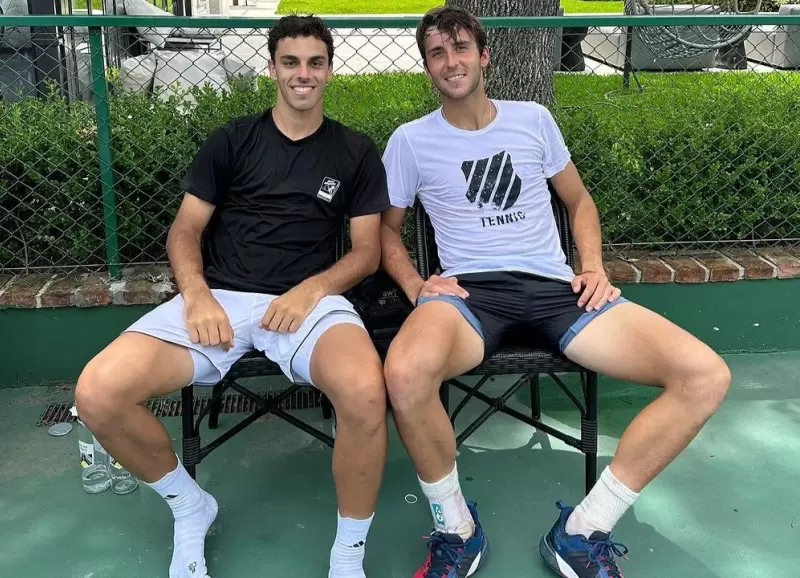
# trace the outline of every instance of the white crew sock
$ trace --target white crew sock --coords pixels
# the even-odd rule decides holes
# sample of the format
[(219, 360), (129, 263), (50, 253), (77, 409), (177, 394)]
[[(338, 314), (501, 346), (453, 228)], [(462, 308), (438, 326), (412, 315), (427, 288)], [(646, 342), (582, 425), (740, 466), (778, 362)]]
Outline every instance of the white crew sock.
[(330, 555), (330, 561), (329, 578), (366, 578), (363, 568), (363, 563), (366, 539), (374, 514), (367, 519), (362, 520), (343, 517), (337, 513), (338, 520), (336, 537)]
[(205, 537), (217, 514), (218, 506), (214, 498), (198, 486), (179, 461), (175, 470), (167, 474), (161, 479), (148, 485), (164, 498), (171, 509), (175, 518), (173, 542), (173, 556), (169, 571), (169, 578), (207, 578), (207, 570), (204, 555)]
[(474, 521), (465, 500), (460, 487), (457, 466), (443, 479), (433, 483), (427, 483), (418, 478), (423, 492), (429, 500), (435, 529), (441, 532), (451, 534), (457, 534), (465, 541), (472, 537), (475, 529)]
[(566, 532), (571, 535), (583, 534), (588, 539), (594, 531), (610, 533), (616, 524), (638, 497), (639, 494), (631, 490), (616, 478), (611, 471), (610, 467), (606, 467), (594, 487), (584, 499), (574, 510), (566, 524)]

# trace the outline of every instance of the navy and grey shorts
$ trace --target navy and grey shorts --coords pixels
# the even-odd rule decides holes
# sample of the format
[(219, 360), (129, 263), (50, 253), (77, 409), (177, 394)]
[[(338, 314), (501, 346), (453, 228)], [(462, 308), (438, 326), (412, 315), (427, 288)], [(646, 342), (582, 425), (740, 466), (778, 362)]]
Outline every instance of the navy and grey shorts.
[(574, 293), (570, 284), (561, 280), (553, 279), (522, 272), (501, 271), (458, 275), (458, 282), (470, 295), (465, 299), (447, 295), (419, 298), (418, 304), (428, 301), (439, 300), (453, 303), (484, 340), (484, 359), (491, 357), (510, 333), (532, 345), (563, 352), (574, 337), (593, 319), (615, 305), (626, 301), (622, 296), (598, 309), (587, 313), (585, 307), (578, 307), (579, 294)]

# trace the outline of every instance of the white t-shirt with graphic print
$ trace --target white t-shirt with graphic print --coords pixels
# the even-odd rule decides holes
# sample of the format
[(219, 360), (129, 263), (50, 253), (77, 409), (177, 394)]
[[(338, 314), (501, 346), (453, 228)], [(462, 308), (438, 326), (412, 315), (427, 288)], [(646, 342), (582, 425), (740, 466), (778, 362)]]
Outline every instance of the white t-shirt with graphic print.
[(459, 129), (445, 121), (441, 108), (425, 116), (400, 126), (390, 137), (383, 159), (386, 167), (390, 200), (394, 207), (411, 207), (418, 195), (434, 226), (443, 276), (457, 276), (465, 273), (495, 271), (520, 271), (571, 282), (574, 276), (561, 247), (546, 180), (564, 169), (571, 158), (560, 131), (548, 109), (538, 103), (493, 100), (497, 113), (495, 119), (483, 129), (474, 131)]

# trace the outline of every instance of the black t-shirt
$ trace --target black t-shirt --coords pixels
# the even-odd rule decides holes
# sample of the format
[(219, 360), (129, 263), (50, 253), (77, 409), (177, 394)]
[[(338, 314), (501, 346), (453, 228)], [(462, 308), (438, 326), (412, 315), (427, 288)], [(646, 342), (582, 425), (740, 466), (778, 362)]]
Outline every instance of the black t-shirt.
[(336, 241), (345, 218), (382, 212), (390, 206), (384, 166), (378, 149), (369, 137), (326, 117), (318, 130), (301, 140), (292, 141), (276, 127), (268, 109), (264, 114), (238, 118), (216, 129), (201, 146), (183, 182), (183, 190), (217, 206), (203, 236), (204, 273), (210, 287), (260, 293), (281, 294), (313, 275), (329, 268), (336, 261)]

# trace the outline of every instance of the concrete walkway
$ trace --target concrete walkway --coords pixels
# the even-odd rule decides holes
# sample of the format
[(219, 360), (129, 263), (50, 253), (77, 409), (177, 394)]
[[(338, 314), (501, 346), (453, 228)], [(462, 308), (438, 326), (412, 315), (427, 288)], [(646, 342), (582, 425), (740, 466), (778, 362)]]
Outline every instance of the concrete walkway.
[(231, 2), (229, 15), (239, 17), (270, 17), (276, 14), (280, 0), (238, 0), (238, 6)]

